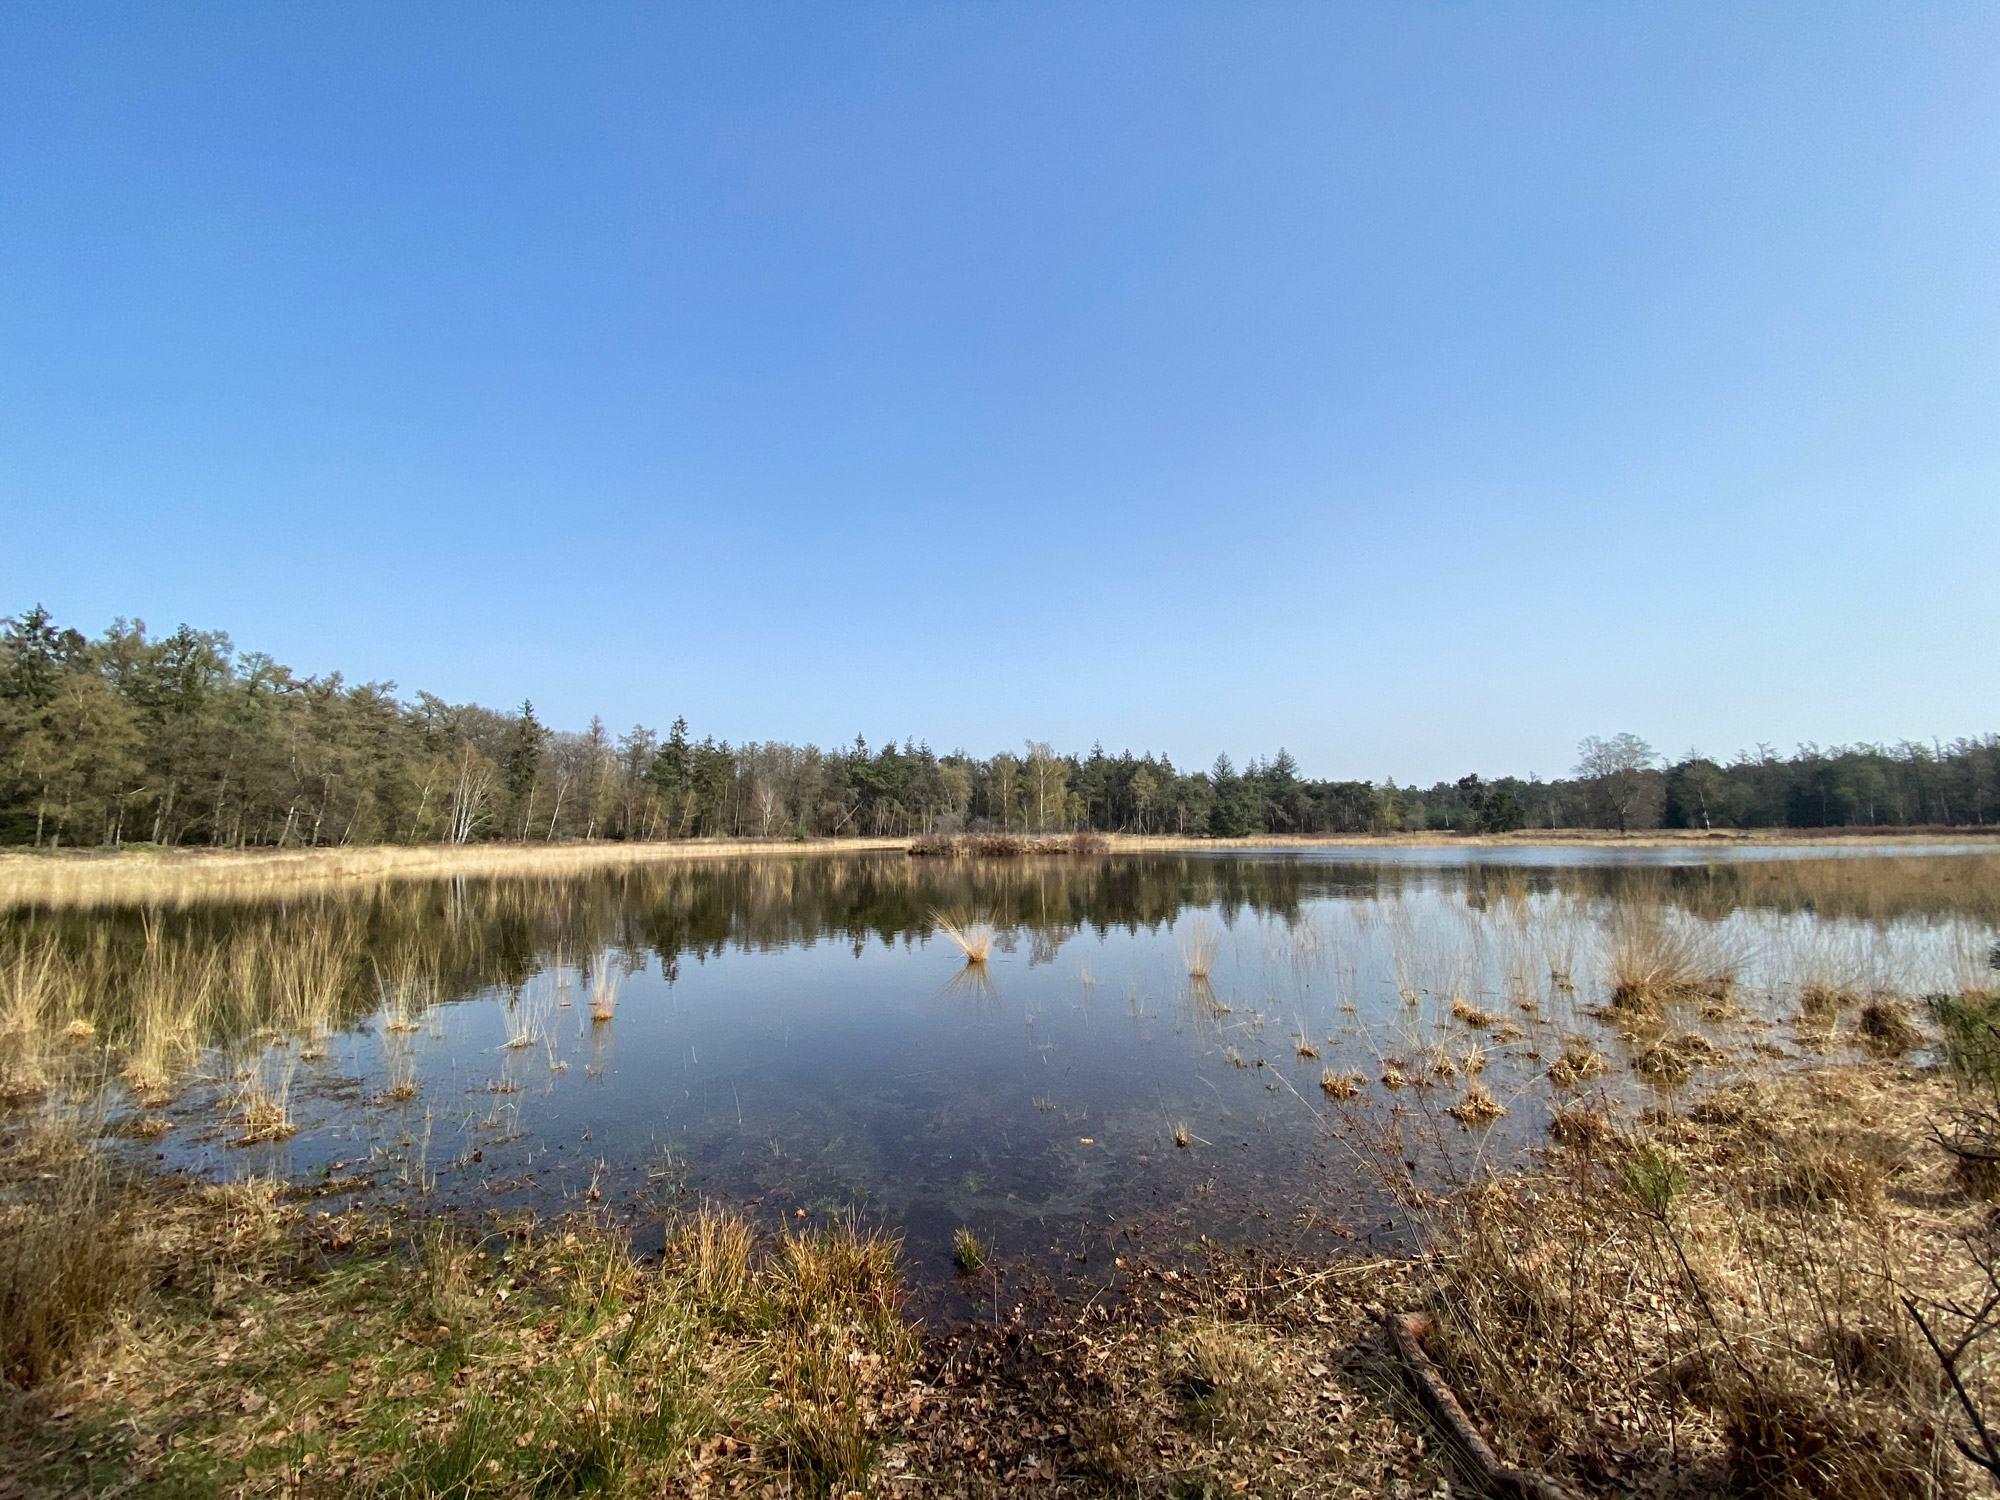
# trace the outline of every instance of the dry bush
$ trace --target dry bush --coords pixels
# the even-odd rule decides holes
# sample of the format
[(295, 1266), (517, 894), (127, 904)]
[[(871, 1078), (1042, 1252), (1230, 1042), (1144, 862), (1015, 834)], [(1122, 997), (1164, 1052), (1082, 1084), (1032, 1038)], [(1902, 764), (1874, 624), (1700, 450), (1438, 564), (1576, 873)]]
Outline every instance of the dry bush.
[(1993, 1187), (2000, 1184), (2000, 992), (1967, 991), (1957, 995), (1939, 994), (1928, 997), (1928, 1009), (1942, 1032), (1944, 1058), (1954, 1087), (1954, 1109), (1938, 1138), (1957, 1157), (1961, 1173), (1990, 1196)]

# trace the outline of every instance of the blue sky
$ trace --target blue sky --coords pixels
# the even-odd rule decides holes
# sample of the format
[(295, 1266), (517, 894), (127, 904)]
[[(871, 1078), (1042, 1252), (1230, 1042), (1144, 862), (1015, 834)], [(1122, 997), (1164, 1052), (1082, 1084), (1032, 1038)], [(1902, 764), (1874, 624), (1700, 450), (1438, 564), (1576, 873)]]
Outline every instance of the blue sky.
[(119, 614), (220, 629), (291, 664), (506, 706), (528, 696), (556, 724), (690, 721), (729, 739), (918, 736), (984, 753), (1034, 739), (1164, 749), (1186, 764), (1289, 747), (1312, 773), (1377, 778), (1567, 770), (1580, 735), (1632, 729), (1671, 751), (1987, 732), (2000, 722), (2000, 10), (1982, 6), (821, 4), (661, 6), (9, 5), (0, 25), (0, 614), (37, 602), (92, 631)]

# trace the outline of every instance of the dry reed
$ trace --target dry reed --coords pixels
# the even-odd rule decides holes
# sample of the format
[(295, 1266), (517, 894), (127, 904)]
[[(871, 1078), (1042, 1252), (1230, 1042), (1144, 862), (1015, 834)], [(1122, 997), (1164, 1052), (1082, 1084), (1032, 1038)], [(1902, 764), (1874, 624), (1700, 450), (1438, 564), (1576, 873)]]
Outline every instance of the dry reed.
[(1182, 954), (1189, 979), (1206, 983), (1211, 977), (1218, 951), (1219, 936), (1204, 918), (1196, 917), (1190, 925), (1188, 936), (1182, 947)]
[(594, 1024), (608, 1023), (614, 1018), (622, 976), (611, 967), (608, 953), (600, 952), (592, 958), (589, 971), (590, 1018)]

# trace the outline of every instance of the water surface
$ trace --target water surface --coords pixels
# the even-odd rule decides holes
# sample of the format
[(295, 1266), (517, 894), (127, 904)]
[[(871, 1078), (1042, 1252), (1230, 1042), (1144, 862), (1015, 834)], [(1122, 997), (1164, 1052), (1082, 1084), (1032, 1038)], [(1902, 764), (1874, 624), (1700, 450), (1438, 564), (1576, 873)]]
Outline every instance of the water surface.
[[(15, 913), (5, 921), (138, 966), (151, 943), (215, 955), (219, 987), (239, 975), (235, 1006), (211, 1006), (198, 1063), (161, 1113), (176, 1125), (155, 1144), (165, 1162), (211, 1173), (368, 1180), (375, 1192), (420, 1192), (483, 1211), (595, 1206), (641, 1218), (661, 1203), (712, 1198), (775, 1224), (850, 1210), (904, 1229), (918, 1270), (946, 1279), (951, 1232), (968, 1225), (1011, 1255), (1087, 1273), (1133, 1245), (1158, 1255), (1210, 1238), (1314, 1250), (1399, 1243), (1398, 1219), (1335, 1124), (1355, 1110), (1404, 1111), (1462, 1171), (1535, 1142), (1547, 1117), (1543, 1070), (1568, 1038), (1586, 1038), (1613, 1066), (1589, 1087), (1631, 1093), (1630, 1049), (1594, 1014), (1621, 922), (1666, 924), (1724, 958), (1737, 981), (1730, 1015), (1701, 1018), (1731, 1057), (1704, 1070), (1708, 1083), (1807, 1051), (1786, 1023), (1804, 982), (1911, 995), (1963, 985), (1995, 940), (1988, 856), (1929, 851), (1837, 860), (1813, 850), (1686, 851), (1508, 847), (949, 861), (819, 855), (620, 870), (581, 880), (402, 882), (344, 896), (151, 912)], [(299, 1130), (284, 1141), (240, 1145), (240, 1102), (251, 1085), (284, 1100)], [(989, 960), (972, 967), (935, 926), (937, 912), (996, 929)], [(1475, 1076), (1509, 1111), (1491, 1126), (1462, 1127), (1445, 1113)], [(1320, 1088), (1327, 1070), (1367, 1080), (1355, 1105), (1338, 1104)], [(299, 999), (307, 970), (332, 974), (318, 1003)], [(1191, 952), (1214, 948), (1207, 982), (1189, 976)], [(1378, 1081), (1392, 1070), (1426, 1085), (1391, 1092)], [(616, 983), (615, 1006), (594, 1020), (591, 999)]]

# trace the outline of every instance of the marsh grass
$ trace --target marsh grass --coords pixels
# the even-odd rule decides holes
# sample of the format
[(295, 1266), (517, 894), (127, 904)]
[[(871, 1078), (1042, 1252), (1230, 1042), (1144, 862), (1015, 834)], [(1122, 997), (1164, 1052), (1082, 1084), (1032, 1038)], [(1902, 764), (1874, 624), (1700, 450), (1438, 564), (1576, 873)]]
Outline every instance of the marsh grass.
[(1484, 1030), (1493, 1027), (1499, 1018), (1491, 1012), (1482, 1009), (1463, 998), (1458, 998), (1453, 1001), (1451, 1012), (1452, 1018), (1473, 1029)]
[(552, 978), (532, 979), (512, 994), (502, 1012), (506, 1030), (505, 1049), (522, 1050), (540, 1043), (546, 1047), (552, 1066), (555, 1061), (554, 1042), (554, 1023), (557, 1006), (556, 984)]
[(966, 1275), (974, 1274), (984, 1267), (989, 1257), (990, 1251), (986, 1244), (968, 1226), (961, 1226), (954, 1232), (952, 1250), (952, 1262), (959, 1273)]
[(600, 952), (592, 957), (589, 969), (589, 1013), (592, 1023), (601, 1025), (612, 1021), (615, 1014), (622, 976), (612, 968), (609, 953)]
[[(298, 1128), (290, 1113), (290, 1093), (297, 1066), (290, 1058), (285, 1058), (272, 1071), (261, 1061), (252, 1064), (240, 1080), (233, 1109), (241, 1131), (230, 1144), (245, 1146), (258, 1143), (284, 1140), (296, 1133)], [(275, 1070), (275, 1077), (266, 1076)]]
[(931, 919), (935, 930), (943, 934), (959, 951), (968, 965), (983, 965), (987, 963), (996, 935), (994, 929), (988, 922), (968, 920), (962, 924), (944, 912), (932, 910)]
[(1476, 1081), (1467, 1083), (1458, 1101), (1445, 1109), (1445, 1113), (1468, 1127), (1489, 1124), (1505, 1116), (1508, 1112), (1485, 1085)]
[[(1966, 1470), (1940, 1434), (1953, 1424), (1945, 1387), (1897, 1299), (1913, 1288), (1943, 1298), (1964, 1293), (1975, 1267), (1951, 1227), (1965, 1199), (1922, 1122), (1946, 1096), (1937, 1080), (1879, 1063), (1778, 1077), (1709, 1094), (1693, 1113), (1621, 1113), (1604, 1101), (1575, 1100), (1550, 1113), (1552, 1152), (1544, 1166), (1515, 1176), (1475, 1178), (1425, 1210), (1435, 1269), (1427, 1297), (1433, 1355), (1506, 1462), (1546, 1468), (1567, 1479), (1614, 1473), (1616, 1491), (1887, 1498), (1959, 1492)], [(1984, 1365), (1971, 1373), (1989, 1403), (2000, 1391)]]
[(1350, 1100), (1358, 1096), (1365, 1082), (1364, 1076), (1356, 1071), (1324, 1068), (1319, 1079), (1319, 1086), (1324, 1094), (1335, 1100)]
[[(801, 848), (795, 841), (703, 840), (660, 842), (597, 841), (581, 844), (501, 844), (324, 847), (315, 849), (236, 851), (191, 850), (50, 856), (0, 852), (0, 904), (60, 909), (117, 906), (181, 907), (213, 902), (248, 903), (414, 882), (475, 878), (571, 878), (636, 867), (692, 865), (773, 854), (795, 859)], [(905, 849), (907, 840), (862, 838), (812, 842), (808, 849), (846, 854)]]
[(1187, 974), (1190, 980), (1206, 984), (1211, 978), (1219, 947), (1219, 935), (1206, 919), (1198, 916), (1191, 923), (1181, 950)]
[(52, 955), (47, 948), (33, 949), (24, 941), (17, 944), (0, 976), (0, 1100), (17, 1103), (40, 1097), (49, 1090), (51, 1078), (46, 1059), (53, 986)]
[(15, 1387), (32, 1388), (48, 1380), (140, 1293), (144, 1286), (146, 1252), (136, 1233), (130, 1180), (87, 1140), (96, 1127), (69, 1113), (11, 1125), (3, 1143), (5, 1192), (0, 1197), (0, 1377)]
[(1612, 1006), (1627, 1013), (1647, 1014), (1674, 1002), (1726, 1000), (1735, 984), (1735, 958), (1722, 948), (1713, 930), (1655, 907), (1634, 905), (1620, 907), (1611, 927), (1607, 985)]
[(1879, 996), (1864, 1002), (1857, 1019), (1857, 1031), (1866, 1046), (1890, 1056), (1900, 1057), (1924, 1045), (1926, 1038), (1912, 1020), (1909, 1006), (1901, 1000), (1886, 996)]

